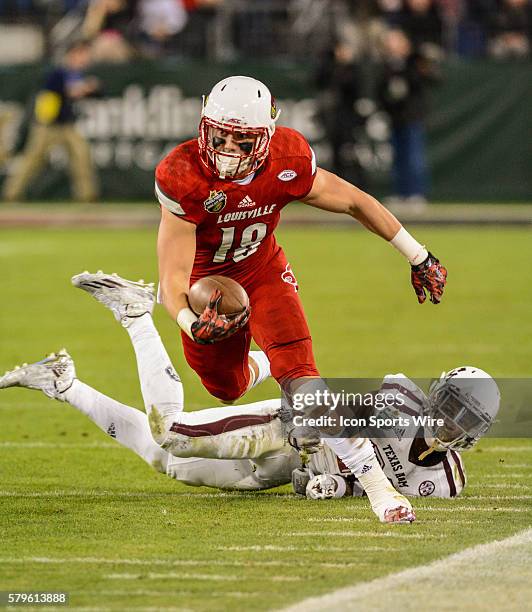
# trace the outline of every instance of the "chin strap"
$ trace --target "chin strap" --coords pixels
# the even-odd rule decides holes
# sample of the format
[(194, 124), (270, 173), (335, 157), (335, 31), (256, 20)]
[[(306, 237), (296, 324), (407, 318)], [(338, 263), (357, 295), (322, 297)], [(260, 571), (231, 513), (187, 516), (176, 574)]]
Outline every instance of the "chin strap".
[(423, 460), (438, 448), (438, 444), (437, 443), (434, 439), (431, 445), (427, 450), (423, 452), (418, 456), (418, 460), (421, 461)]

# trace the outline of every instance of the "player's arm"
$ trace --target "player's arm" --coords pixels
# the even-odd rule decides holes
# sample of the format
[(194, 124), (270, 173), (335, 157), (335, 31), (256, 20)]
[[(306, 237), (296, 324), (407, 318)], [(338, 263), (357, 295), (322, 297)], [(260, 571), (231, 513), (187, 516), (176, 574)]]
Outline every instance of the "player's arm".
[(157, 247), (159, 266), (159, 297), (172, 318), (191, 339), (201, 344), (208, 344), (222, 340), (230, 336), (246, 323), (249, 316), (249, 309), (230, 319), (223, 315), (218, 314), (217, 308), (222, 296), (220, 291), (215, 291), (204, 311), (199, 317), (190, 308), (188, 297), (191, 273), (195, 256), (196, 242), (196, 225), (181, 219), (162, 206), (162, 215), (159, 230)]
[[(159, 229), (157, 245), (159, 272), (159, 289), (162, 302), (172, 319), (176, 320), (181, 310), (190, 309), (187, 297), (188, 293), (191, 273), (195, 255), (196, 243), (195, 239), (196, 231), (196, 226), (177, 217), (165, 208), (161, 207), (161, 219)], [(191, 310), (191, 319), (196, 319)]]
[(364, 225), (367, 229), (388, 241), (407, 258), (412, 267), (411, 280), (419, 302), (423, 303), (426, 299), (425, 290), (429, 293), (431, 301), (435, 304), (440, 303), (446, 281), (447, 271), (438, 260), (411, 236), (392, 213), (370, 195), (332, 173), (318, 167), (311, 191), (301, 200), (306, 204), (331, 212), (348, 214)]

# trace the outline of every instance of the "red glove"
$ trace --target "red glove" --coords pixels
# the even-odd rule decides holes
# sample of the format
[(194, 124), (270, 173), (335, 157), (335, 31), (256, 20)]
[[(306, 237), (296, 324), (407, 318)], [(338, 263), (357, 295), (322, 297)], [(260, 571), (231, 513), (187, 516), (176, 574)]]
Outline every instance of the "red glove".
[(218, 307), (219, 303), (222, 298), (222, 294), (220, 290), (216, 288), (210, 296), (210, 301), (201, 315), (191, 326), (191, 330), (193, 338), (198, 344), (211, 344), (222, 340), (232, 335), (247, 323), (250, 315), (250, 306), (241, 313), (232, 317), (218, 314)]
[(429, 252), (427, 258), (420, 264), (411, 266), (411, 282), (414, 288), (419, 303), (422, 304), (426, 299), (425, 289), (430, 296), (430, 301), (434, 304), (440, 303), (446, 283), (447, 271), (445, 267), (441, 265), (438, 259)]

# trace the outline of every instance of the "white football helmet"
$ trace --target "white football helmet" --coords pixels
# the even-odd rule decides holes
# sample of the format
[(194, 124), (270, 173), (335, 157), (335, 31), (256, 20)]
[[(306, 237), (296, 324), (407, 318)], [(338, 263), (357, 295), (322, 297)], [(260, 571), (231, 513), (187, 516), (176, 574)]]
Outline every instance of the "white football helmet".
[(444, 419), (444, 426), (433, 425), (428, 427), (438, 449), (442, 450), (449, 449), (462, 451), (471, 448), (488, 430), (495, 419), (499, 409), (500, 401), (500, 393), (496, 381), (488, 374), (479, 368), (464, 366), (452, 370), (447, 373), (443, 372), (439, 380), (433, 383), (429, 392), (427, 408), (427, 414), (435, 419)]
[[(280, 113), (268, 88), (261, 82), (253, 78), (242, 76), (232, 76), (217, 83), (208, 96), (204, 98), (198, 138), (200, 156), (202, 161), (214, 174), (223, 179), (242, 179), (258, 169), (264, 162), (268, 154), (270, 142), (275, 130), (275, 125)], [(225, 142), (224, 137), (227, 133), (238, 139), (246, 139), (238, 153), (219, 150)]]

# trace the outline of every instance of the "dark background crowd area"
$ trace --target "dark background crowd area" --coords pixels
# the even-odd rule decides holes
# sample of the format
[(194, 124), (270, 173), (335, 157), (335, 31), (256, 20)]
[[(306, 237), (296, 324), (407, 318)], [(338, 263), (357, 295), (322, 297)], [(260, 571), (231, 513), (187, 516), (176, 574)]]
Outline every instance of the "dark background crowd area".
[(328, 52), (355, 57), (373, 57), (381, 52), (381, 29), (388, 27), (399, 28), (406, 32), (416, 49), (424, 51), (433, 58), (444, 55), (467, 57), (529, 58), (532, 26), (532, 0), (185, 0), (0, 0), (0, 26), (23, 24), (40, 29), (45, 40), (43, 55), (67, 43), (69, 38), (81, 35), (94, 41), (96, 58), (103, 62), (129, 61), (135, 57), (179, 56), (223, 61), (247, 58), (279, 58), (291, 61), (315, 59), (318, 64)]

